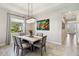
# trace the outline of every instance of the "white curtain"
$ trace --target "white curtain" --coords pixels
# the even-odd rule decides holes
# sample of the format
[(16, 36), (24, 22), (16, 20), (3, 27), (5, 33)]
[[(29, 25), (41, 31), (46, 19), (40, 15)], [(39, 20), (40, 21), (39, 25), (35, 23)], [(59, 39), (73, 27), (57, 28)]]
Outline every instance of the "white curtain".
[(10, 15), (11, 14), (7, 13), (7, 19), (6, 30), (6, 44), (9, 45), (11, 40), (10, 28)]
[(7, 27), (6, 36), (6, 44), (10, 45), (8, 44), (10, 44), (12, 39), (11, 34), (11, 29), (10, 31), (11, 23), (11, 18), (13, 18), (13, 17), (17, 19), (17, 18), (23, 20), (24, 20), (25, 26), (23, 23), (24, 27), (22, 28), (24, 28), (23, 32), (26, 33), (26, 25), (25, 18), (21, 17), (20, 16), (8, 13), (7, 14), (7, 22), (6, 29)]

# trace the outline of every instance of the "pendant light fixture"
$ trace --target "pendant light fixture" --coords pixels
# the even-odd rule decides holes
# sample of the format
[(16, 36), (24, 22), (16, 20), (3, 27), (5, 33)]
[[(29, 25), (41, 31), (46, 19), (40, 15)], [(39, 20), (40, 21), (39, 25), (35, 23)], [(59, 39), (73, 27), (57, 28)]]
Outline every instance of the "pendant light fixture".
[(36, 19), (34, 18), (33, 11), (33, 4), (32, 3), (28, 3), (28, 19), (25, 21), (28, 23), (34, 23)]

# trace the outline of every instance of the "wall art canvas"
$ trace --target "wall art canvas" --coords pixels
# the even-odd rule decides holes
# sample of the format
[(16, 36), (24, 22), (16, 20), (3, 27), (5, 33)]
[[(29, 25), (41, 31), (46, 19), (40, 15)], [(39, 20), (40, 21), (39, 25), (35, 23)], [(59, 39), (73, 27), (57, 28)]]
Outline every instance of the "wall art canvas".
[(37, 21), (37, 30), (49, 30), (49, 19), (43, 19), (45, 20), (41, 20)]

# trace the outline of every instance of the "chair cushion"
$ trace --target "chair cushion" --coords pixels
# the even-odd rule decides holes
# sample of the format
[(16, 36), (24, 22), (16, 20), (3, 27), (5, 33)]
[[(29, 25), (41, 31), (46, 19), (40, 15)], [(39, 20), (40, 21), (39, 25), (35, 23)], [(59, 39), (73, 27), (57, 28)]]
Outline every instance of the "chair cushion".
[(38, 43), (33, 44), (33, 46), (41, 48), (39, 47), (41, 47), (41, 43), (40, 42), (36, 42)]
[(24, 48), (29, 48), (31, 46), (29, 44), (25, 43), (23, 43), (22, 46)]

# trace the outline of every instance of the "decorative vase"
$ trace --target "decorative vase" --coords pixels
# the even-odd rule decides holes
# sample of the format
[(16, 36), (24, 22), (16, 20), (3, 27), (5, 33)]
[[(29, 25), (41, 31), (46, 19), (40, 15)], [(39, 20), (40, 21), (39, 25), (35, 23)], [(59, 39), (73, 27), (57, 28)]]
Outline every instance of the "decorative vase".
[(34, 31), (30, 30), (29, 29), (30, 37), (33, 37), (33, 32)]

